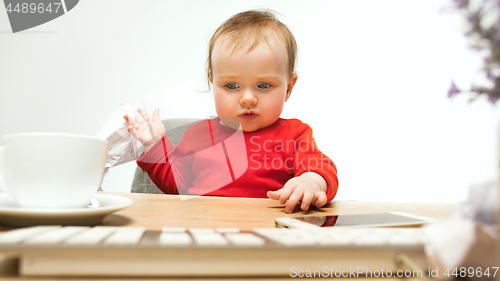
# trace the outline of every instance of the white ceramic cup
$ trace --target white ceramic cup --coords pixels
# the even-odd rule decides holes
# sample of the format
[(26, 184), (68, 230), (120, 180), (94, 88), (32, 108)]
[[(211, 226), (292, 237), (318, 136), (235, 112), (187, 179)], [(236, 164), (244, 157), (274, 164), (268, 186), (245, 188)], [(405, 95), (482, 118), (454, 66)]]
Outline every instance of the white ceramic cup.
[(56, 133), (22, 133), (3, 136), (3, 145), (0, 149), (0, 189), (9, 194), (18, 202), (21, 207), (34, 208), (73, 208), (86, 207), (96, 192), (102, 180), (107, 153), (108, 142), (98, 138), (80, 135)]

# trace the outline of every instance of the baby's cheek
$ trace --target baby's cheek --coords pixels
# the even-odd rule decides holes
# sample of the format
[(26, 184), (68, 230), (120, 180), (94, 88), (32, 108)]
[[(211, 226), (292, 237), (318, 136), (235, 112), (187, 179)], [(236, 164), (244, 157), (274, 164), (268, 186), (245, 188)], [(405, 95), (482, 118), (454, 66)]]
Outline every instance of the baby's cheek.
[(237, 104), (232, 98), (225, 95), (219, 94), (221, 95), (214, 95), (214, 99), (216, 111), (219, 116), (232, 116), (232, 112), (234, 108)]

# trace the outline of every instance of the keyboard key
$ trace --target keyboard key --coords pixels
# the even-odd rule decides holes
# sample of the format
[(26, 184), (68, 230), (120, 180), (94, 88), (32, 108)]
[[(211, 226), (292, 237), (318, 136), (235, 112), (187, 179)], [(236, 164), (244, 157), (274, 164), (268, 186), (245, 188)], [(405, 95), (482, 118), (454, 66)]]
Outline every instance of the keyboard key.
[(64, 243), (74, 245), (87, 245), (98, 244), (117, 230), (120, 228), (114, 227), (96, 226), (81, 233), (69, 239)]
[(179, 246), (184, 246), (191, 245), (192, 241), (191, 236), (187, 233), (179, 233), (171, 232), (173, 233), (165, 232), (160, 234), (159, 239), (159, 243), (160, 245)]
[(250, 233), (229, 233), (224, 236), (232, 243), (232, 244), (240, 246), (261, 246), (265, 245), (265, 240), (262, 238)]
[(72, 237), (85, 230), (89, 229), (89, 227), (71, 226), (67, 226), (56, 229), (52, 231), (45, 232), (26, 241), (25, 243), (30, 244), (56, 244), (62, 242), (67, 239)]
[(61, 228), (61, 226), (33, 226), (35, 227), (22, 228), (4, 232), (0, 234), (0, 244), (12, 244), (19, 243), (32, 237), (34, 237), (46, 232), (55, 230)]
[(256, 228), (251, 231), (256, 234), (267, 238), (272, 240), (271, 237), (273, 237), (273, 238), (282, 236), (287, 235), (291, 235), (294, 230), (295, 229), (279, 228)]
[(138, 243), (146, 230), (146, 228), (142, 227), (120, 227), (110, 236), (105, 240), (105, 244), (112, 245), (134, 245)]
[(209, 233), (205, 234), (194, 234), (193, 237), (197, 245), (202, 246), (225, 246), (229, 243), (228, 242), (221, 234), (217, 233)]

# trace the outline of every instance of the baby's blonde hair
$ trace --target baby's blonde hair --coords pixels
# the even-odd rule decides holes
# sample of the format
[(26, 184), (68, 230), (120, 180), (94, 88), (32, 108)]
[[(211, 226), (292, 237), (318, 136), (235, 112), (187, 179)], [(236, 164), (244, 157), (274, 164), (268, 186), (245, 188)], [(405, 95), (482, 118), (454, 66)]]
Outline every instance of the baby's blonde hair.
[(297, 45), (294, 37), (291, 31), (281, 22), (276, 18), (272, 11), (268, 10), (251, 10), (239, 13), (233, 16), (223, 23), (214, 33), (209, 42), (209, 50), (207, 62), (207, 75), (209, 86), (212, 75), (212, 54), (215, 44), (219, 38), (224, 37), (228, 39), (230, 44), (234, 45), (234, 50), (240, 49), (244, 46), (248, 46), (247, 53), (264, 41), (271, 47), (272, 39), (277, 39), (282, 41), (286, 48), (288, 56), (288, 71), (290, 76), (294, 75), (297, 53)]

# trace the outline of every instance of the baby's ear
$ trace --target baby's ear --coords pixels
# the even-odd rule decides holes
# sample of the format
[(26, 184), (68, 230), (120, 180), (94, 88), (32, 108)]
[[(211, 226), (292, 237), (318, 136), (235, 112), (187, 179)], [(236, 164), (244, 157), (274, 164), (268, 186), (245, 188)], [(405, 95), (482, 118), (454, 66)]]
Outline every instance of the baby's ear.
[(290, 77), (287, 86), (286, 98), (285, 101), (287, 101), (288, 100), (290, 96), (294, 86), (298, 78), (298, 75), (295, 73), (293, 73)]

